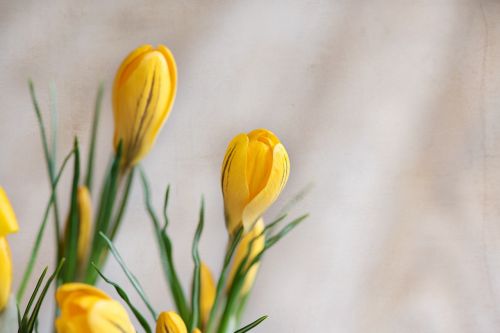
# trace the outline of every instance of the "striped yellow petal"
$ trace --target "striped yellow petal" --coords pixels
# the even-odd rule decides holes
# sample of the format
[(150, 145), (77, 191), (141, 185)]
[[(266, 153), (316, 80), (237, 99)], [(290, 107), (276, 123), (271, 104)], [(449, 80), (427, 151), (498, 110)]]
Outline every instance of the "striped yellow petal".
[(149, 45), (144, 45), (133, 51), (123, 62), (116, 74), (113, 90), (113, 104), (115, 127), (114, 141), (115, 149), (120, 141), (123, 143), (124, 166), (134, 165), (146, 155), (152, 147), (158, 134), (169, 114), (175, 98), (177, 86), (177, 70), (173, 54), (164, 46), (160, 44), (156, 49)]
[(19, 228), (18, 226), (17, 219), (11, 204), (8, 198), (6, 193), (2, 187), (0, 187), (0, 237), (3, 237), (11, 233), (17, 232)]
[(228, 146), (222, 166), (221, 175), (221, 185), (224, 198), (224, 204), (226, 219), (226, 225), (230, 234), (233, 234), (237, 228), (241, 225), (241, 219), (244, 208), (248, 201), (249, 191), (246, 179), (247, 154), (248, 148), (248, 138), (246, 134), (240, 134), (235, 137)]
[(156, 333), (187, 333), (187, 329), (185, 324), (180, 316), (176, 313), (172, 311), (162, 312), (159, 316), (156, 326)]

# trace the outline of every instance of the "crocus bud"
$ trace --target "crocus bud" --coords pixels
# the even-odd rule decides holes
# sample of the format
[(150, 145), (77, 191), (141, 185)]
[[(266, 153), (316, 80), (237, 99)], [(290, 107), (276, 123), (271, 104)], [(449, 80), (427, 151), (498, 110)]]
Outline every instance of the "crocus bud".
[(0, 312), (6, 307), (11, 293), (12, 277), (12, 264), (10, 248), (6, 238), (7, 235), (18, 231), (19, 227), (17, 221), (14, 211), (6, 194), (2, 187), (0, 187)]
[(58, 333), (100, 333), (104, 332), (111, 333), (135, 333), (135, 330), (131, 323), (127, 313), (121, 304), (111, 298), (105, 293), (99, 289), (89, 285), (81, 283), (68, 283), (59, 287), (56, 293), (56, 301), (61, 311), (59, 316), (56, 320), (56, 329)]
[(228, 146), (222, 166), (221, 183), (224, 200), (226, 223), (229, 233), (233, 234), (242, 224), (247, 232), (257, 220), (277, 198), (287, 182), (290, 166), (288, 155), (285, 148), (273, 133), (265, 129), (258, 129), (246, 134), (240, 134), (235, 137)]
[(176, 313), (172, 311), (162, 312), (157, 320), (156, 329), (156, 333), (187, 333), (187, 328), (184, 322), (180, 316)]
[(77, 250), (78, 262), (83, 263), (87, 255), (89, 247), (91, 231), (92, 219), (92, 206), (90, 192), (86, 186), (80, 186), (77, 191), (77, 199), (79, 219), (79, 227), (78, 246)]
[(113, 90), (113, 104), (115, 128), (114, 139), (115, 150), (121, 140), (123, 152), (123, 162), (126, 167), (135, 164), (145, 156), (152, 147), (158, 134), (169, 114), (175, 98), (177, 86), (177, 69), (173, 55), (167, 47), (160, 45), (156, 48), (150, 45), (145, 45), (138, 48), (128, 55), (119, 68), (115, 78)]
[(14, 211), (6, 194), (3, 188), (0, 185), (0, 237), (3, 237), (11, 233), (17, 232), (19, 227), (17, 221)]
[[(77, 203), (78, 209), (79, 227), (78, 236), (77, 253), (77, 257), (78, 263), (83, 263), (85, 260), (88, 252), (90, 240), (91, 233), (92, 219), (92, 206), (90, 192), (86, 186), (79, 186), (77, 192)], [(69, 234), (68, 235), (69, 227), (68, 229), (69, 218), (66, 223), (65, 232), (65, 242), (68, 240)]]
[(10, 296), (12, 280), (12, 268), (11, 255), (9, 245), (5, 237), (0, 237), (0, 312), (3, 311), (7, 304)]
[(207, 322), (215, 299), (216, 293), (216, 288), (214, 279), (210, 270), (206, 264), (202, 262), (200, 267), (201, 269), (201, 284), (200, 305), (201, 321), (204, 326)]
[[(265, 243), (265, 236), (263, 233), (265, 226), (263, 219), (259, 219), (254, 226), (248, 233), (244, 235), (239, 244), (235, 254), (229, 277), (229, 286), (231, 285), (238, 268), (249, 252), (249, 256), (246, 262), (244, 269), (247, 269), (257, 255), (264, 249)], [(255, 280), (258, 271), (259, 263), (255, 263), (249, 270), (245, 278), (240, 294), (243, 296), (247, 294), (251, 289)]]

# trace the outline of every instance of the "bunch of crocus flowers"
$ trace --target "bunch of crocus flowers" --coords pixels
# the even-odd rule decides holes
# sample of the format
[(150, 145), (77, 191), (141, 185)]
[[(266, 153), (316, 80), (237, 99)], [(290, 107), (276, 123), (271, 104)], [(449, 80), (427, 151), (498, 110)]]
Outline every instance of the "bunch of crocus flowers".
[[(152, 149), (156, 139), (171, 111), (177, 90), (177, 68), (173, 55), (167, 47), (144, 45), (129, 54), (118, 69), (113, 86), (112, 101), (115, 128), (113, 140), (114, 151), (109, 168), (105, 173), (100, 191), (96, 194), (93, 189), (94, 158), (103, 91), (102, 84), (97, 95), (86, 166), (81, 165), (80, 145), (77, 139), (58, 169), (56, 149), (57, 131), (55, 99), (51, 103), (51, 128), (47, 130), (31, 81), (30, 90), (39, 125), (51, 192), (28, 263), (21, 280), (15, 298), (18, 309), (18, 332), (31, 332), (35, 330), (41, 306), (52, 284), (56, 285), (55, 299), (58, 304), (53, 326), (58, 333), (136, 332), (129, 315), (133, 315), (144, 332), (199, 332), (209, 333), (246, 332), (260, 324), (268, 316), (263, 316), (246, 325), (242, 324), (243, 314), (264, 254), (283, 237), (305, 219), (305, 214), (282, 226), (287, 216), (286, 209), (272, 220), (263, 216), (283, 190), (289, 177), (290, 163), (286, 149), (277, 136), (267, 129), (259, 129), (236, 135), (228, 145), (221, 167), (221, 186), (228, 240), (220, 271), (216, 277), (202, 259), (198, 248), (205, 222), (204, 204), (202, 200), (192, 247), (193, 272), (188, 293), (184, 290), (173, 259), (173, 247), (168, 231), (168, 206), (170, 187), (166, 187), (163, 214), (158, 215), (152, 203), (148, 178), (140, 162)], [(143, 187), (145, 207), (153, 225), (165, 276), (175, 308), (158, 311), (152, 306), (139, 281), (127, 266), (113, 242), (123, 223), (134, 177), (139, 172)], [(6, 236), (19, 229), (14, 211), (4, 190), (0, 186), (0, 311), (6, 309), (11, 292), (13, 266)], [(50, 215), (52, 215), (56, 242), (53, 249), (58, 268), (46, 279), (47, 267), (41, 274), (28, 300), (25, 296)], [(103, 270), (109, 254), (113, 256), (144, 303), (147, 310), (145, 315), (131, 302), (127, 293), (122, 287), (104, 275)], [(61, 217), (57, 189), (59, 180), (69, 162), (73, 163), (68, 213)], [(101, 279), (115, 288), (121, 303), (95, 286)]]

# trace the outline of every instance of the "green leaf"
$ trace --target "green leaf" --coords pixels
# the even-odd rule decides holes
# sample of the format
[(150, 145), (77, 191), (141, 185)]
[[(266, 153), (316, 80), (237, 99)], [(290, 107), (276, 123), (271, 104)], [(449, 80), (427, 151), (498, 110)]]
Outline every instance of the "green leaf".
[(112, 215), (119, 183), (120, 168), (122, 153), (122, 142), (120, 142), (115, 156), (112, 165), (107, 174), (100, 198), (98, 211), (96, 217), (92, 241), (91, 252), (87, 264), (87, 271), (84, 279), (86, 283), (94, 285), (97, 279), (98, 275), (91, 263), (95, 263), (101, 269), (107, 256), (107, 251), (105, 243), (98, 233), (102, 232), (107, 235), (109, 234), (109, 225)]
[[(36, 286), (32, 294), (24, 312), (22, 316), (22, 319), (18, 309), (19, 330), (17, 331), (20, 333), (30, 333), (37, 329), (37, 321), (41, 306), (44, 300), (50, 286), (53, 281), (59, 274), (64, 264), (65, 259), (63, 257), (58, 265), (57, 269), (53, 273), (46, 282), (42, 291), (38, 297), (38, 292), (42, 284), (48, 268), (46, 267), (43, 271), (37, 282)], [(33, 311), (30, 313), (31, 308), (34, 303)]]
[(79, 228), (80, 223), (79, 218), (79, 212), (77, 195), (80, 175), (80, 159), (78, 141), (75, 137), (74, 146), (75, 155), (73, 175), (71, 196), (67, 238), (65, 241), (65, 250), (64, 252), (68, 262), (64, 270), (63, 279), (62, 278), (63, 283), (74, 281), (76, 276), (78, 256), (77, 255), (78, 248)]
[(192, 310), (191, 318), (189, 328), (189, 332), (192, 332), (195, 328), (200, 326), (200, 295), (201, 277), (200, 266), (201, 264), (199, 252), (199, 243), (203, 229), (204, 225), (204, 201), (202, 197), (202, 199), (199, 216), (199, 220), (197, 228), (195, 234), (192, 247), (192, 255), (194, 263), (194, 268), (192, 288), (192, 298), (191, 302)]
[(95, 148), (97, 137), (97, 133), (100, 117), (102, 106), (102, 102), (104, 91), (104, 84), (101, 82), (98, 89), (95, 104), (92, 126), (91, 138), (89, 148), (87, 163), (87, 173), (85, 179), (85, 183), (90, 192), (92, 192), (93, 182), (94, 159), (95, 157)]
[(51, 195), (49, 201), (46, 206), (41, 225), (38, 230), (34, 245), (32, 249), (30, 257), (26, 268), (23, 274), (20, 285), (18, 291), (16, 295), (16, 300), (18, 304), (20, 304), (26, 288), (29, 279), (32, 273), (33, 268), (40, 248), (49, 214), (51, 206), (54, 201), (55, 197), (55, 191), (58, 183), (67, 163), (72, 155), (75, 153), (73, 149), (65, 158), (59, 171), (55, 179), (54, 184)]
[(257, 326), (269, 317), (266, 315), (264, 315), (253, 322), (238, 330), (234, 332), (237, 333), (244, 333), (249, 331)]
[(135, 169), (136, 168), (132, 167), (129, 172), (125, 186), (120, 203), (120, 206), (117, 214), (113, 221), (109, 238), (113, 241), (119, 228), (125, 212), (131, 190), (132, 185), (135, 173)]
[(137, 279), (133, 273), (129, 270), (121, 256), (111, 241), (104, 233), (100, 232), (100, 236), (104, 239), (114, 257), (120, 266), (130, 282), (141, 298), (147, 307), (151, 314), (154, 320), (156, 320), (158, 316), (156, 312), (150, 303), (142, 287)]
[(151, 197), (149, 183), (145, 174), (144, 170), (140, 167), (141, 176), (144, 192), (144, 199), (147, 210), (153, 223), (160, 252), (161, 261), (163, 270), (176, 306), (176, 308), (184, 322), (189, 322), (190, 318), (190, 310), (188, 306), (184, 292), (177, 274), (173, 260), (173, 255), (172, 244), (166, 230), (168, 223), (168, 219), (166, 210), (168, 205), (170, 187), (167, 187), (164, 204), (164, 210), (165, 223), (163, 228), (160, 227), (160, 223), (151, 202)]
[(93, 265), (93, 267), (97, 270), (98, 274), (102, 277), (104, 281), (113, 286), (119, 295), (126, 303), (145, 331), (147, 333), (151, 333), (151, 329), (147, 321), (144, 317), (139, 311), (131, 302), (128, 296), (122, 287), (121, 287), (116, 283), (112, 281), (104, 275), (103, 274), (97, 267), (98, 266)]

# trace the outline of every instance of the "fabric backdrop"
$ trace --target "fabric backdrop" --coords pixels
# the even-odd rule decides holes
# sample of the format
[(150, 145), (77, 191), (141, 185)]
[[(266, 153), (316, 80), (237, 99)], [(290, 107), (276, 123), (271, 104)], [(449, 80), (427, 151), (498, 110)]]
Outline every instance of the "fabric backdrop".
[[(272, 129), (283, 141), (291, 157), (291, 176), (286, 189), (268, 218), (298, 191), (311, 182), (314, 190), (293, 210), (295, 215), (310, 211), (312, 217), (280, 243), (264, 260), (245, 318), (247, 322), (265, 313), (271, 317), (255, 332), (498, 332), (500, 328), (500, 65), (500, 1), (421, 0), (195, 1), (15, 1), (1, 0), (0, 5), (0, 183), (9, 194), (20, 221), (21, 232), (8, 238), (12, 246), (17, 286), (50, 193), (37, 125), (29, 97), (27, 79), (34, 79), (45, 117), (49, 115), (50, 84), (56, 86), (59, 111), (59, 163), (70, 148), (76, 134), (87, 151), (95, 93), (100, 80), (106, 84), (105, 107), (99, 134), (97, 180), (101, 177), (110, 156), (113, 127), (109, 92), (117, 66), (128, 52), (144, 43), (169, 45), (177, 59), (179, 74), (178, 96), (170, 117), (155, 146), (143, 164), (153, 184), (154, 201), (159, 210), (165, 185), (172, 184), (170, 213), (177, 265), (187, 287), (192, 267), (190, 250), (201, 194), (206, 198), (207, 223), (201, 246), (203, 259), (218, 273), (226, 240), (219, 183), (220, 167), (227, 143), (235, 134), (261, 127)], [(145, 212), (141, 187), (137, 180), (117, 246), (158, 310), (171, 310), (172, 302), (165, 285), (150, 221)], [(53, 230), (49, 226), (35, 272), (53, 264)], [(142, 304), (113, 259), (109, 261), (105, 272), (126, 287), (137, 304)], [(69, 173), (63, 179), (59, 193), (63, 213), (68, 208)], [(41, 326), (48, 333), (50, 316), (46, 311)], [(116, 298), (116, 292), (100, 284)]]

